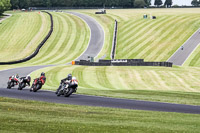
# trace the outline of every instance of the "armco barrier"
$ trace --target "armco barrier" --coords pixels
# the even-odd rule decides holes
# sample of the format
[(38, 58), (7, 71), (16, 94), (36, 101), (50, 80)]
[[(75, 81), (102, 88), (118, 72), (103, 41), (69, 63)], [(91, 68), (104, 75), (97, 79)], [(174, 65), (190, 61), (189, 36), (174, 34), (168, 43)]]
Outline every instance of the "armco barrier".
[(117, 40), (118, 24), (117, 20), (115, 20), (115, 24), (113, 37), (112, 48), (111, 55), (111, 59), (114, 59), (115, 57), (116, 46)]
[(15, 61), (5, 62), (0, 62), (0, 65), (5, 65), (16, 64), (25, 62), (33, 58), (38, 54), (40, 49), (45, 43), (49, 38), (51, 35), (53, 31), (53, 25), (54, 27), (53, 23), (53, 19), (52, 15), (48, 12), (44, 11), (41, 11), (46, 13), (49, 14), (50, 18), (51, 24), (50, 30), (47, 35), (43, 40), (38, 46), (34, 52), (29, 56), (23, 59)]
[(122, 59), (118, 60), (99, 60), (99, 62), (92, 62), (85, 60), (75, 61), (75, 65), (93, 66), (156, 66), (171, 67), (173, 66), (173, 63), (169, 62), (144, 62), (144, 60), (142, 59)]

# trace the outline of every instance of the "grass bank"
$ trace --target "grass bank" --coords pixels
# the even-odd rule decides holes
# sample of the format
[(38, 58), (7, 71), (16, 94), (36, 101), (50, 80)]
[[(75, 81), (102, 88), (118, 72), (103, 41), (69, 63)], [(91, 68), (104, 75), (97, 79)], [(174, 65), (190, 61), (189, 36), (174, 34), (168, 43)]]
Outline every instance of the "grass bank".
[(191, 133), (199, 132), (200, 128), (200, 124), (199, 122), (200, 116), (191, 114), (170, 113), (160, 112), (142, 111), (138, 111), (122, 109), (116, 109), (96, 107), (77, 106), (71, 105), (56, 104), (50, 103), (30, 101), (10, 99), (6, 98), (0, 98), (0, 125), (1, 123), (0, 130), (1, 133), (8, 132), (83, 132), (102, 132), (136, 132), (140, 133), (145, 132), (161, 132), (165, 133), (172, 132), (180, 133), (184, 132)]
[(11, 15), (13, 16), (8, 19), (4, 20), (4, 21), (0, 26), (0, 53), (1, 55), (0, 60), (1, 62), (8, 61), (18, 60), (26, 57), (31, 54), (47, 34), (49, 30), (50, 26), (50, 20), (49, 16), (45, 13), (31, 12), (16, 12)]
[[(101, 52), (99, 58), (106, 54), (105, 58), (110, 58), (110, 53), (112, 45), (113, 27), (115, 18), (119, 23), (119, 27), (116, 54), (116, 59), (133, 58), (141, 58), (147, 61), (165, 61), (189, 38), (200, 26), (200, 19), (199, 21), (200, 16), (198, 13), (200, 9), (196, 8), (192, 9), (184, 9), (127, 9), (119, 10), (117, 9), (107, 10), (107, 14), (103, 15), (95, 15), (96, 10), (78, 10), (78, 11), (89, 15), (95, 18), (99, 22), (103, 25), (105, 32), (106, 36), (104, 48)], [(147, 14), (150, 18), (151, 15), (158, 17), (154, 20), (150, 19), (143, 19), (143, 14)]]
[(30, 75), (34, 78), (39, 76), (41, 72), (45, 72), (47, 77), (47, 81), (43, 89), (53, 90), (55, 91), (59, 85), (60, 80), (66, 77), (68, 73), (72, 73), (79, 81), (79, 86), (78, 93), (83, 94), (114, 97), (124, 98), (155, 101), (168, 102), (186, 104), (200, 105), (200, 89), (199, 68), (182, 68), (176, 67), (172, 68), (154, 67), (96, 67), (74, 66), (59, 66), (55, 67), (51, 67), (38, 70)]

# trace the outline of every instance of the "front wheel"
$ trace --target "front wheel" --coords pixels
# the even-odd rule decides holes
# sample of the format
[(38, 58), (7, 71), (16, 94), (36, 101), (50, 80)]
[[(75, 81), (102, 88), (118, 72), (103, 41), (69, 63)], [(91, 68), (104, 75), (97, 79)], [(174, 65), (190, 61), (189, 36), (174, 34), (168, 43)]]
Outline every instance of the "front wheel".
[(7, 85), (8, 83), (7, 89), (11, 89), (11, 88), (13, 84), (12, 82), (8, 82)]

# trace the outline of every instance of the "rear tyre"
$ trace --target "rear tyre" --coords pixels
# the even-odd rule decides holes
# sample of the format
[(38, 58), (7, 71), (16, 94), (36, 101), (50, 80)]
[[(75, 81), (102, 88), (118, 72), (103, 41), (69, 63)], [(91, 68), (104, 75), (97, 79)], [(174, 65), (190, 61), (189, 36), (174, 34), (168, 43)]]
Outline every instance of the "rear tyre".
[(35, 84), (33, 87), (33, 92), (37, 92), (37, 88)]
[(69, 97), (74, 91), (71, 87), (69, 90), (65, 95), (65, 97)]

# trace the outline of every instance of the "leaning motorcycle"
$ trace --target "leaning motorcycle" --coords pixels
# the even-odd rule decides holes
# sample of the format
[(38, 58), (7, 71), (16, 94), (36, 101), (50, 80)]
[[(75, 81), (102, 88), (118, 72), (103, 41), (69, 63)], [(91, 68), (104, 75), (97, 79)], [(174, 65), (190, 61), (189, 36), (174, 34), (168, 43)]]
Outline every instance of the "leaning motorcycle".
[(42, 81), (39, 80), (39, 78), (35, 78), (37, 79), (34, 79), (32, 86), (30, 90), (30, 91), (37, 92), (40, 88), (41, 90), (42, 85)]
[(21, 90), (27, 86), (27, 85), (30, 81), (30, 79), (26, 79), (26, 77), (21, 77), (23, 78), (20, 78), (18, 90)]
[(7, 83), (7, 89), (11, 89), (13, 87), (18, 84), (18, 81), (14, 79), (11, 77), (9, 77), (9, 79)]
[(60, 85), (56, 92), (57, 96), (65, 95), (63, 96), (68, 97), (73, 93), (76, 92), (78, 85), (71, 84), (66, 82), (61, 81)]

